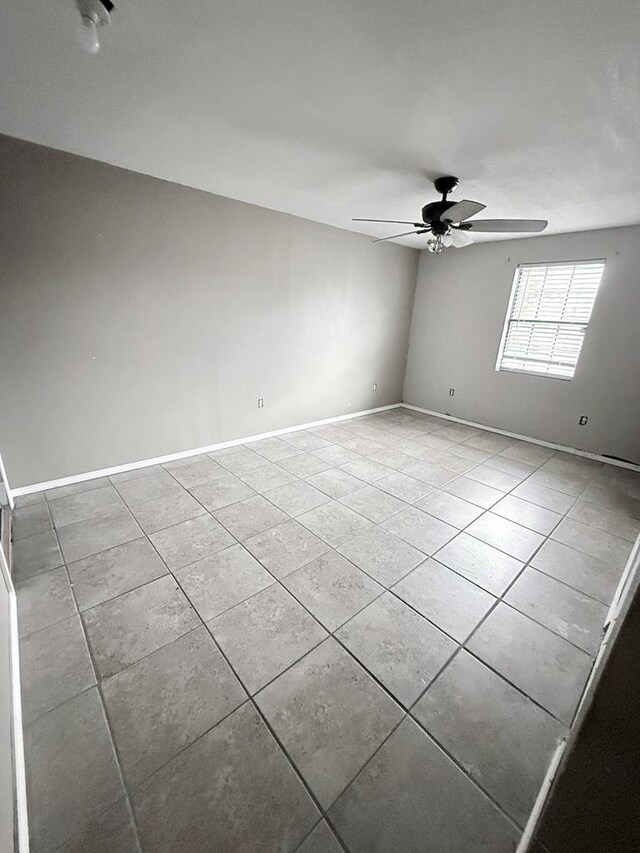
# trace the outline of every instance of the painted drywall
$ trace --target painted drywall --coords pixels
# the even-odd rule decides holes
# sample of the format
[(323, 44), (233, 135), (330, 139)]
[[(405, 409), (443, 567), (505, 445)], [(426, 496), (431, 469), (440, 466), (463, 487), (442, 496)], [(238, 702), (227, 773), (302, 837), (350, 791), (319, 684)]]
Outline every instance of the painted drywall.
[[(572, 447), (640, 463), (640, 226), (516, 240), (447, 251), (439, 256), (421, 255), (412, 323), (403, 401), (458, 417)], [(606, 258), (606, 266), (575, 375), (571, 381), (494, 370), (516, 266), (520, 263), (587, 259)], [(580, 415), (588, 415), (587, 426), (578, 426)], [(449, 397), (449, 388), (455, 388), (455, 396)]]
[(401, 401), (418, 252), (398, 245), (374, 245), (368, 238), (5, 137), (0, 137), (3, 178), (0, 189), (0, 357), (0, 428), (5, 466), (13, 488)]

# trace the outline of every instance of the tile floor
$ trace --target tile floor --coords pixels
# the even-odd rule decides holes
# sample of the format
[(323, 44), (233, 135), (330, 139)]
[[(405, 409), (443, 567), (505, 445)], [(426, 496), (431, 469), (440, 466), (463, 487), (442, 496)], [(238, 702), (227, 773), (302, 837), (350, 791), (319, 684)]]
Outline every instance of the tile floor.
[(640, 477), (635, 473), (402, 409), (398, 409), (22, 498), (14, 517), (14, 571), (18, 591), (32, 853), (338, 853), (513, 853), (555, 744), (570, 722), (597, 648), (604, 616), (640, 525)]

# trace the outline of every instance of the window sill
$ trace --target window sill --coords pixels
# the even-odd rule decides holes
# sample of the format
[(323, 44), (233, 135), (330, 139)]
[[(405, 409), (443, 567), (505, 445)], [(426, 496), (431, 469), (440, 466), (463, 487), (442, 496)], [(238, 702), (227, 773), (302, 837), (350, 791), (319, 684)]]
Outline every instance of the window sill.
[(539, 372), (515, 369), (516, 368), (508, 368), (496, 367), (495, 372), (499, 372), (510, 373), (547, 379), (551, 379), (569, 382), (574, 378), (575, 374), (571, 377)]

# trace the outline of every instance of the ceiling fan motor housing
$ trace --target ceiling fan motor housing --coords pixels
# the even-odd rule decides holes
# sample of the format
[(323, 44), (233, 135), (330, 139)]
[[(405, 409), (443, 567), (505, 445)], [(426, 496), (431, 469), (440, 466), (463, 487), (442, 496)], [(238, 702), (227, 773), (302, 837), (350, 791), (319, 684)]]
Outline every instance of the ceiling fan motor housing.
[(445, 197), (457, 187), (459, 183), (459, 179), (454, 176), (443, 176), (438, 178), (434, 182), (434, 186), (437, 192)]
[(456, 176), (444, 176), (437, 178), (434, 182), (434, 186), (437, 192), (443, 196), (441, 201), (429, 203), (422, 208), (422, 215), (423, 221), (431, 226), (432, 231), (436, 236), (446, 234), (449, 228), (448, 224), (441, 221), (442, 214), (448, 209), (456, 204), (456, 202), (447, 200), (447, 196), (458, 186), (459, 180)]
[(444, 235), (447, 231), (449, 227), (449, 223), (442, 221), (441, 216), (445, 211), (454, 206), (457, 202), (444, 200), (442, 201), (429, 203), (422, 208), (422, 218), (424, 222), (430, 226), (434, 234), (440, 234)]

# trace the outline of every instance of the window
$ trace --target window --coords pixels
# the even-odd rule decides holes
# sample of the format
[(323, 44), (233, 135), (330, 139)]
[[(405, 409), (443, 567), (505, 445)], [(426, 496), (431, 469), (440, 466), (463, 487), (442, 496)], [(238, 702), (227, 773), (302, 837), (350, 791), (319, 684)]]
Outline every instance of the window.
[(569, 379), (573, 378), (605, 263), (604, 259), (587, 261), (519, 265), (515, 274), (511, 297), (495, 370), (512, 371)]

